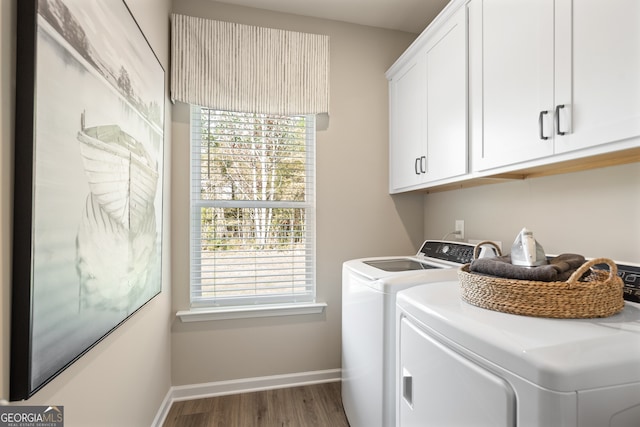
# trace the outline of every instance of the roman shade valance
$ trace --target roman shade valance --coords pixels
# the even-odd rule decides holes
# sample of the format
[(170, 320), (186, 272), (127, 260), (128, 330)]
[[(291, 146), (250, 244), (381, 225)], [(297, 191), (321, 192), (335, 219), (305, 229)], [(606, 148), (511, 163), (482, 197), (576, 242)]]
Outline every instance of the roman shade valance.
[(303, 114), (320, 114), (329, 112), (329, 36), (279, 30), (173, 14), (172, 20), (171, 100), (222, 110), (268, 114), (294, 115)]

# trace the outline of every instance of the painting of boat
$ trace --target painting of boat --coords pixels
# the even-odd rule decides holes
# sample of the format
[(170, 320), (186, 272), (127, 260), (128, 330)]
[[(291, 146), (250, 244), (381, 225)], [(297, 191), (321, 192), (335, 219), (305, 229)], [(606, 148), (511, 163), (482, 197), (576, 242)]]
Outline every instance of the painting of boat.
[(146, 220), (145, 217), (153, 206), (156, 195), (158, 176), (158, 164), (153, 161), (142, 143), (125, 132), (117, 125), (111, 124), (85, 128), (85, 113), (81, 114), (81, 129), (78, 133), (82, 158), (90, 189), (100, 206), (112, 219), (133, 232), (137, 231)]
[(80, 279), (79, 304), (79, 311), (90, 309), (123, 312), (128, 314), (137, 307), (141, 299), (149, 298), (149, 282), (153, 277), (151, 265), (156, 257), (157, 241), (155, 210), (151, 208), (144, 217), (145, 220), (135, 232), (127, 229), (121, 224), (113, 219), (101, 206), (96, 196), (89, 192), (82, 214), (76, 241), (76, 268)]
[(158, 177), (157, 165), (153, 161), (142, 143), (125, 132), (116, 124), (85, 127), (85, 114), (82, 112), (80, 130), (77, 137), (80, 144), (80, 151), (90, 191), (87, 196), (78, 230), (76, 242), (76, 268), (80, 278), (79, 308), (129, 312), (139, 305), (139, 297), (148, 298), (143, 293), (147, 286), (150, 264), (155, 257), (157, 244), (155, 201)]
[(21, 94), (16, 100), (14, 152), (15, 156), (14, 181), (20, 185), (14, 196), (11, 314), (10, 401), (23, 401), (31, 397), (163, 291), (163, 212), (163, 192), (165, 100), (167, 96), (164, 69), (125, 1), (80, 0), (21, 0), (15, 2), (15, 24), (17, 49), (15, 81), (16, 91)]

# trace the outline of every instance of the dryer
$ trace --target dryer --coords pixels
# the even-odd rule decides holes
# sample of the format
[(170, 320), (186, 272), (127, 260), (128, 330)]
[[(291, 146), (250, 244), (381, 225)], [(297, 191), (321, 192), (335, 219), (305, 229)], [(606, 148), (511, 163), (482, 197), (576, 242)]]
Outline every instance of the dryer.
[(351, 427), (389, 427), (395, 423), (395, 334), (396, 293), (401, 290), (427, 283), (455, 279), (459, 267), (473, 259), (474, 245), (468, 243), (427, 240), (415, 256), (393, 257), (382, 257), (350, 260), (343, 264), (342, 281), (342, 398), (344, 409)]
[(440, 425), (505, 427), (518, 426), (628, 427), (640, 425), (640, 304), (626, 300), (624, 311), (606, 318), (588, 319), (550, 319), (506, 314), (472, 306), (461, 300), (459, 282), (455, 280), (415, 287), (399, 292), (397, 296), (398, 351), (396, 372), (397, 382), (397, 427)]

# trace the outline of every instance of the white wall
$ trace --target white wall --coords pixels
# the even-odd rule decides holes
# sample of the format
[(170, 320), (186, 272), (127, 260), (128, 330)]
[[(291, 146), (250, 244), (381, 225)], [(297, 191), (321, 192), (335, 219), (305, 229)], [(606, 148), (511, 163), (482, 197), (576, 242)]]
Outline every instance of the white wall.
[(467, 238), (503, 240), (504, 251), (508, 254), (517, 233), (525, 226), (533, 231), (536, 238), (543, 246), (547, 253), (578, 253), (588, 257), (605, 257), (620, 261), (640, 263), (640, 162), (619, 166), (484, 186), (426, 195), (424, 199), (425, 217), (425, 237), (438, 238), (454, 229), (454, 219), (465, 219), (465, 233)]
[[(206, 0), (181, 0), (173, 3), (175, 13), (252, 25), (330, 35), (330, 81), (331, 87), (330, 122), (328, 130), (317, 133), (317, 221), (318, 299), (329, 304), (325, 315), (315, 315), (184, 324), (174, 319), (172, 339), (173, 373), (174, 386), (291, 373), (341, 368), (341, 263), (348, 259), (365, 256), (415, 253), (422, 237), (422, 195), (388, 196), (388, 108), (387, 85), (384, 73), (416, 36), (411, 34), (227, 5)], [(189, 305), (188, 237), (189, 139), (188, 108), (176, 104), (173, 119), (173, 234), (173, 310), (186, 309)]]
[[(165, 236), (163, 254), (163, 292), (105, 339), (26, 402), (35, 405), (63, 405), (65, 410), (65, 425), (69, 427), (104, 426), (143, 426), (151, 424), (161, 403), (170, 387), (170, 264), (169, 260), (170, 236), (168, 232), (170, 221), (170, 186), (171, 162), (165, 161)], [(14, 94), (15, 78), (16, 6), (18, 0), (0, 0), (0, 158), (0, 317), (1, 343), (0, 398), (9, 398), (9, 333), (11, 278), (11, 234), (13, 175)], [(128, 5), (165, 69), (169, 70), (169, 20), (170, 0), (127, 0)], [(170, 117), (171, 103), (166, 103), (165, 151), (166, 159), (171, 159), (171, 124)], [(16, 183), (16, 191), (20, 191), (20, 184)]]

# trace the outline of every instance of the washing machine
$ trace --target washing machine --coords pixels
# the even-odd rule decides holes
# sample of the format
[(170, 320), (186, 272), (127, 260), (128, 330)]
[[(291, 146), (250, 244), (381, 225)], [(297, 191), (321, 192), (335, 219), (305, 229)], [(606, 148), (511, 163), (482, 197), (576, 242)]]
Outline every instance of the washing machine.
[[(610, 317), (591, 319), (551, 319), (506, 314), (473, 306), (461, 300), (459, 282), (455, 280), (414, 287), (402, 291), (397, 294), (397, 398), (396, 425), (400, 427), (432, 425), (490, 427), (562, 426), (567, 427), (636, 427), (640, 425), (640, 303), (626, 300), (623, 311)], [(619, 274), (625, 277), (625, 297), (640, 287), (640, 266), (618, 264)]]
[[(458, 242), (426, 240), (416, 255), (400, 257), (382, 257), (350, 260), (343, 264), (342, 277), (342, 397), (344, 409), (351, 427), (389, 427), (395, 423), (395, 349), (396, 293), (401, 290), (427, 283), (455, 279), (459, 267), (473, 259), (474, 245)], [(484, 248), (480, 256), (491, 256), (490, 248)]]

